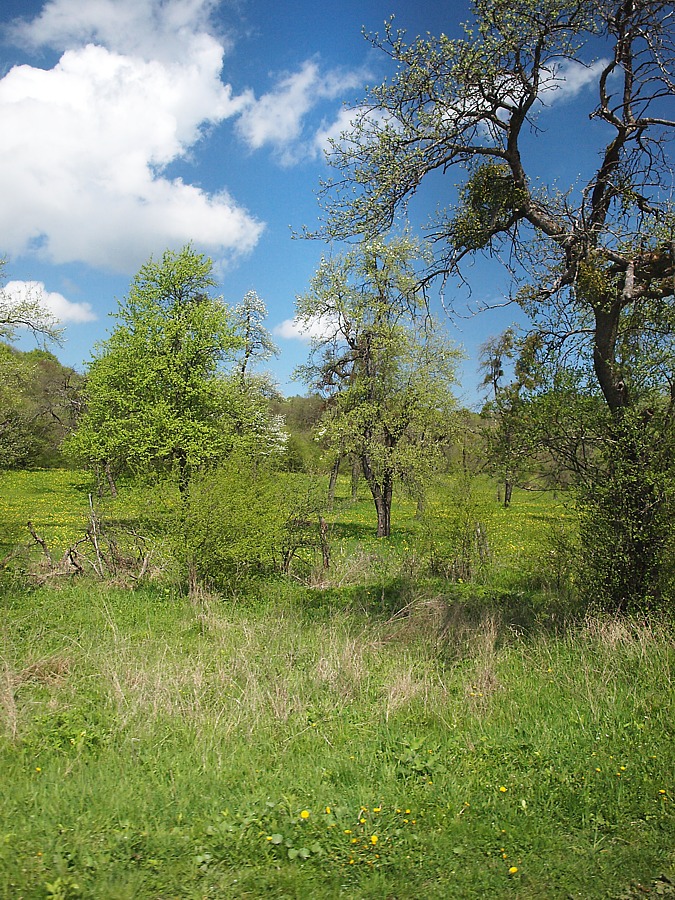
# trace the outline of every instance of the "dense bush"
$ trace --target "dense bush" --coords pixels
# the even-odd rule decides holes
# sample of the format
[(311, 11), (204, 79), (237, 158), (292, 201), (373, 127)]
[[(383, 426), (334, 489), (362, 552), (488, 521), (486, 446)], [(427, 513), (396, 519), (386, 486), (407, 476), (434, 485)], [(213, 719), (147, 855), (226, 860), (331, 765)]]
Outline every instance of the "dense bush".
[(604, 610), (638, 612), (668, 608), (672, 601), (673, 577), (673, 547), (675, 543), (675, 492), (673, 488), (672, 425), (668, 428), (661, 423), (650, 423), (647, 428), (644, 415), (630, 410), (614, 426), (612, 438), (605, 446), (603, 474), (587, 487), (581, 499), (581, 576), (579, 580), (582, 593), (590, 605), (600, 605)]
[(185, 505), (182, 527), (185, 553), (197, 579), (223, 589), (232, 588), (256, 576), (279, 572), (308, 571), (314, 565), (316, 550), (322, 543), (318, 497), (305, 477), (291, 473), (281, 473), (268, 464), (240, 455), (234, 455), (220, 468), (193, 479)]

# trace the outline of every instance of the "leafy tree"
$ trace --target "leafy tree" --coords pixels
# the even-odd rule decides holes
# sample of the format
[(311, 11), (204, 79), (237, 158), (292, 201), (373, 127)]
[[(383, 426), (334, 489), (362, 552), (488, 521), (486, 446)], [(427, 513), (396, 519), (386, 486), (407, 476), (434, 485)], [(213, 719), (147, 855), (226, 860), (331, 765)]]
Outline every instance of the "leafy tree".
[(31, 416), (29, 410), (29, 395), (35, 388), (35, 374), (34, 367), (30, 365), (25, 356), (6, 343), (0, 343), (0, 467), (5, 468), (19, 467), (26, 464), (30, 456), (32, 447), (31, 432)]
[(32, 355), (20, 352), (11, 346), (19, 330), (28, 330), (37, 338), (58, 341), (61, 333), (56, 320), (44, 306), (39, 293), (27, 293), (22, 297), (10, 296), (4, 287), (7, 261), (0, 258), (0, 467), (14, 467), (47, 462), (54, 458), (64, 433), (60, 426), (66, 417), (65, 406), (58, 397), (56, 383), (48, 377), (47, 370), (51, 367), (65, 372), (56, 359), (45, 351), (37, 351)]
[(487, 431), (487, 452), (490, 469), (500, 478), (504, 489), (504, 508), (510, 507), (513, 488), (532, 453), (532, 445), (527, 433), (526, 411), (527, 404), (522, 395), (524, 385), (519, 372), (515, 373), (512, 381), (505, 382), (505, 367), (512, 363), (518, 352), (518, 340), (515, 328), (507, 328), (500, 336), (484, 343), (480, 351), (481, 369), (484, 374), (483, 386), (490, 389), (492, 396), (483, 408), (483, 417), (490, 422)]
[(247, 453), (235, 451), (217, 468), (198, 475), (192, 480), (185, 504), (185, 547), (199, 580), (222, 589), (234, 589), (258, 576), (279, 573), (307, 574), (322, 543), (322, 535), (318, 501), (312, 486), (304, 477), (278, 471), (273, 460), (257, 460)]
[(418, 315), (422, 303), (415, 287), (414, 262), (419, 251), (415, 242), (405, 237), (386, 242), (376, 240), (337, 258), (323, 259), (308, 293), (297, 300), (298, 318), (307, 325), (320, 323), (325, 336), (315, 339), (309, 362), (301, 371), (305, 380), (329, 399), (328, 408), (320, 423), (326, 442), (341, 454), (353, 453), (358, 457), (377, 511), (377, 537), (389, 536), (391, 528), (391, 506), (395, 480), (399, 478), (418, 486), (449, 436), (454, 400), (450, 392), (459, 352)]
[(279, 351), (274, 342), (269, 331), (264, 324), (267, 314), (267, 309), (264, 303), (255, 291), (248, 291), (240, 304), (235, 307), (233, 318), (235, 331), (242, 340), (242, 349), (239, 356), (238, 365), (241, 383), (244, 385), (249, 374), (251, 366), (277, 355)]
[(0, 340), (12, 342), (15, 338), (17, 329), (23, 328), (28, 330), (36, 336), (49, 340), (58, 341), (62, 332), (55, 317), (45, 307), (39, 292), (27, 292), (23, 297), (19, 298), (9, 296), (5, 288), (7, 259), (0, 258)]
[[(604, 476), (615, 497), (595, 511), (615, 536), (609, 543), (633, 561), (634, 578), (607, 584), (606, 603), (625, 607), (656, 590), (668, 515), (653, 515), (668, 502), (668, 492), (653, 485), (665, 483), (663, 443), (670, 444), (675, 412), (674, 215), (668, 203), (673, 167), (668, 136), (675, 125), (671, 112), (675, 55), (672, 3), (656, 0), (474, 0), (474, 20), (463, 39), (427, 37), (409, 42), (389, 25), (384, 37), (371, 39), (397, 65), (393, 79), (373, 88), (356, 112), (352, 130), (332, 146), (331, 161), (340, 171), (340, 179), (324, 188), (328, 214), (322, 236), (340, 240), (359, 234), (368, 239), (389, 229), (425, 179), (440, 172), (460, 182), (456, 197), (428, 226), (435, 250), (424, 280), (461, 273), (462, 263), (481, 251), (504, 261), (514, 281), (512, 297), (531, 318), (533, 328), (561, 361), (587, 368), (609, 411)], [(598, 163), (583, 182), (562, 193), (539, 182), (528, 150), (544, 133), (536, 129), (536, 118), (553, 92), (564, 85), (566, 74), (579, 65), (595, 83), (595, 99), (587, 111), (598, 127)], [(644, 518), (655, 523), (651, 539), (632, 540)], [(608, 555), (606, 544), (589, 543), (590, 553)], [(589, 67), (594, 53), (602, 56)]]
[(238, 448), (256, 456), (278, 457), (285, 452), (288, 436), (284, 426), (283, 416), (271, 413), (271, 402), (278, 397), (277, 388), (268, 374), (255, 371), (258, 364), (279, 353), (264, 322), (267, 316), (267, 307), (255, 291), (249, 291), (233, 310), (232, 321), (234, 331), (240, 343), (233, 374), (229, 377), (227, 387), (231, 399), (230, 403)]
[(70, 449), (83, 461), (96, 467), (111, 463), (115, 469), (136, 472), (166, 470), (176, 472), (181, 493), (186, 491), (192, 474), (204, 464), (220, 459), (233, 444), (232, 407), (235, 403), (222, 375), (222, 366), (240, 345), (234, 333), (227, 307), (208, 293), (214, 284), (211, 261), (187, 246), (178, 252), (166, 251), (161, 260), (150, 259), (134, 278), (128, 297), (120, 303), (116, 316), (118, 323), (108, 340), (100, 345), (89, 368), (84, 395), (86, 406), (77, 430), (69, 442)]

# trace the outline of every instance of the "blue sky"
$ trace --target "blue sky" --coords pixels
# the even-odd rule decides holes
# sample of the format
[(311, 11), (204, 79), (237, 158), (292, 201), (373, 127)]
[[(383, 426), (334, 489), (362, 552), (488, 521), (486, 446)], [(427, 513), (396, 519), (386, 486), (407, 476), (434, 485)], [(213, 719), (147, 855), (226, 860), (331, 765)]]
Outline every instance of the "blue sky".
[[(344, 104), (358, 102), (366, 84), (375, 84), (390, 74), (388, 57), (372, 48), (360, 32), (380, 31), (391, 14), (410, 37), (428, 32), (460, 36), (460, 23), (468, 18), (468, 3), (412, 0), (168, 0), (3, 0), (0, 28), (0, 255), (8, 257), (9, 290), (39, 289), (65, 326), (65, 344), (55, 351), (62, 361), (83, 371), (95, 343), (106, 337), (114, 323), (109, 318), (142, 262), (168, 248), (178, 249), (190, 241), (214, 260), (224, 299), (234, 305), (251, 289), (265, 301), (281, 356), (269, 366), (285, 394), (304, 393), (303, 384), (289, 381), (293, 368), (306, 359), (308, 345), (291, 334), (295, 295), (305, 292), (326, 245), (292, 238), (292, 231), (315, 226), (320, 212), (316, 196), (320, 180), (331, 174), (322, 157), (328, 136), (338, 134), (345, 121)], [(562, 90), (531, 162), (542, 177), (551, 177), (551, 159), (559, 156), (559, 176), (572, 180), (595, 156), (593, 133), (577, 131), (571, 145), (565, 131), (568, 113), (581, 101), (590, 109), (583, 73), (570, 73), (569, 90)], [(518, 317), (514, 308), (447, 324), (451, 335), (468, 352), (458, 396), (469, 405), (477, 401), (476, 347)], [(469, 273), (476, 299), (497, 301), (507, 286), (499, 270), (478, 263)], [(431, 210), (453, 186), (437, 180), (424, 188), (418, 214)]]

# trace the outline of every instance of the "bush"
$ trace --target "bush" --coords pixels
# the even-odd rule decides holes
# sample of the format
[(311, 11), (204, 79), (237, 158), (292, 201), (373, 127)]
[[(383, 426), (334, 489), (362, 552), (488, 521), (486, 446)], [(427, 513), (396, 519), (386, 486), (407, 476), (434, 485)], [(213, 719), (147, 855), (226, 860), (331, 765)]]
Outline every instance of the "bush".
[(469, 475), (460, 475), (453, 482), (453, 490), (448, 494), (434, 495), (427, 501), (422, 519), (422, 547), (429, 557), (431, 574), (457, 581), (469, 581), (475, 578), (488, 562), (489, 556), (488, 536), (484, 516), (485, 510), (481, 508), (475, 493), (475, 480)]
[(617, 421), (604, 452), (604, 464), (600, 476), (587, 488), (581, 501), (581, 586), (590, 604), (611, 612), (646, 612), (664, 608), (672, 598), (675, 495), (673, 483), (672, 441), (666, 428), (659, 428), (657, 420), (646, 424), (644, 416), (635, 411), (626, 411), (623, 419)]
[(223, 589), (231, 589), (255, 577), (276, 573), (307, 575), (314, 566), (316, 551), (322, 540), (319, 506), (315, 491), (306, 477), (301, 474), (276, 472), (270, 465), (236, 455), (220, 468), (193, 480), (185, 505), (183, 526), (184, 548), (191, 568), (199, 581)]

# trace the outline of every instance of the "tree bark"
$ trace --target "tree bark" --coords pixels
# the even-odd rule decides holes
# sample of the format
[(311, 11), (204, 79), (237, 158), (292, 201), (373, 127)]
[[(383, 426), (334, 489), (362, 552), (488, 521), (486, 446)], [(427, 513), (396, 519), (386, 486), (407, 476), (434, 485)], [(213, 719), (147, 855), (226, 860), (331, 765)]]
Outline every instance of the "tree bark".
[(504, 484), (504, 508), (509, 508), (511, 501), (512, 495), (513, 485), (510, 479), (506, 477)]
[(352, 503), (356, 502), (358, 498), (358, 486), (360, 475), (360, 463), (357, 455), (352, 455), (351, 482), (351, 499)]
[(393, 492), (393, 473), (389, 471), (385, 472), (380, 483), (374, 473), (368, 457), (365, 453), (361, 458), (361, 464), (364, 476), (370, 488), (377, 514), (377, 537), (389, 537), (391, 532), (391, 508)]
[(332, 510), (334, 502), (336, 487), (340, 464), (343, 456), (340, 453), (336, 458), (330, 473), (328, 493), (328, 508)]

